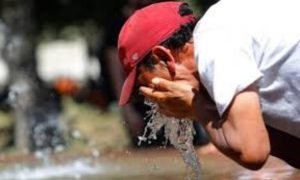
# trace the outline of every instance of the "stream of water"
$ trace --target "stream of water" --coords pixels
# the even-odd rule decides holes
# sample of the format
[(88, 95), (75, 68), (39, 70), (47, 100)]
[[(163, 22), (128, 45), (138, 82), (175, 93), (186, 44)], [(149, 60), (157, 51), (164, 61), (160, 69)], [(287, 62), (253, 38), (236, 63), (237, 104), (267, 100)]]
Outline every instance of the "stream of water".
[[(145, 118), (150, 118), (145, 128), (143, 136), (139, 137), (139, 145), (143, 141), (149, 141), (154, 140), (158, 137), (156, 135), (158, 131), (164, 127), (164, 133), (166, 140), (170, 142), (180, 153), (184, 161), (187, 165), (187, 167), (192, 169), (197, 180), (201, 180), (201, 167), (196, 153), (193, 144), (193, 139), (195, 132), (193, 125), (193, 121), (189, 119), (179, 119), (172, 117), (168, 117), (162, 114), (157, 111), (158, 107), (156, 104), (146, 101), (145, 100), (145, 104), (151, 107), (147, 114)], [(189, 179), (189, 177), (186, 178)]]

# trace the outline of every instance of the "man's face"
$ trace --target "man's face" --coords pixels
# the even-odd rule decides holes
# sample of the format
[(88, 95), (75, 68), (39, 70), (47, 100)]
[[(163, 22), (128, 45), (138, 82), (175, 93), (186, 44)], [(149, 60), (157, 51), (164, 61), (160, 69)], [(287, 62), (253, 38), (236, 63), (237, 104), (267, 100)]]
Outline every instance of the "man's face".
[(179, 81), (185, 81), (194, 85), (197, 83), (195, 81), (199, 81), (197, 67), (194, 58), (194, 51), (193, 42), (189, 42), (184, 45), (182, 49), (175, 51), (172, 53), (172, 57), (175, 61), (173, 65), (174, 65), (175, 74), (172, 75), (171, 71), (170, 73), (170, 68), (164, 59), (165, 58), (158, 58), (155, 60), (153, 60), (153, 68), (149, 68), (144, 65), (140, 66), (138, 69), (138, 75), (137, 80), (138, 86), (148, 86), (151, 84), (151, 80), (155, 77), (158, 77), (163, 78), (168, 80)]
[(169, 80), (176, 81), (183, 81), (186, 83), (190, 84), (194, 87), (198, 86), (199, 84), (198, 72), (196, 66), (196, 62), (195, 64), (193, 53), (194, 53), (193, 48), (193, 43), (186, 43), (182, 49), (172, 53), (173, 58), (175, 59), (174, 66), (175, 70), (175, 74), (173, 76), (171, 72), (170, 73), (170, 68), (168, 68), (168, 64), (164, 61), (160, 59), (153, 62), (153, 68), (149, 68), (145, 67), (145, 65), (140, 66), (138, 70), (138, 79), (137, 77), (138, 86), (146, 86), (151, 87), (152, 82), (151, 82), (153, 78), (157, 77), (162, 78)]
[[(195, 62), (193, 56), (186, 56), (180, 55), (181, 60), (176, 60), (175, 66), (175, 74), (169, 72), (168, 63), (161, 61), (155, 64), (153, 68), (149, 69), (144, 66), (140, 66), (138, 72), (138, 84), (136, 88), (139, 89), (140, 86), (144, 86), (152, 88), (152, 92), (157, 92), (161, 94), (163, 92), (166, 94), (172, 94), (169, 96), (179, 97), (171, 90), (175, 87), (180, 89), (184, 89), (183, 92), (192, 92), (187, 96), (182, 96), (182, 98), (187, 99), (188, 104), (192, 104), (194, 95), (195, 92), (200, 90), (200, 84), (199, 77)], [(180, 105), (175, 101), (170, 101), (167, 104), (173, 103), (174, 107), (173, 109), (160, 109), (160, 112), (167, 115), (180, 118), (185, 117), (187, 110)], [(170, 81), (174, 81), (169, 85), (172, 85), (170, 89), (166, 88), (157, 87), (152, 84), (152, 79), (157, 77), (162, 78)], [(149, 96), (151, 102), (160, 106), (159, 101), (151, 100), (151, 96)], [(143, 97), (141, 96), (132, 96), (135, 97)]]
[(145, 65), (140, 66), (138, 70), (138, 76), (137, 81), (140, 87), (141, 86), (148, 86), (151, 84), (151, 80), (156, 77), (164, 78), (165, 79), (170, 80), (172, 79), (170, 74), (165, 63), (163, 62), (160, 62), (153, 64), (153, 68), (146, 67)]

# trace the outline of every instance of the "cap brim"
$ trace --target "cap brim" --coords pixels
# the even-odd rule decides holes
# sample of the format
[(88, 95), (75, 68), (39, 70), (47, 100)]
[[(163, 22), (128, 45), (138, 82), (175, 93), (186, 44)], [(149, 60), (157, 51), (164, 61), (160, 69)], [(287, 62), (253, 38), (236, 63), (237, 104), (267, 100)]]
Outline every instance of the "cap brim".
[(136, 78), (136, 74), (137, 68), (135, 67), (128, 75), (126, 78), (124, 83), (122, 89), (119, 101), (119, 105), (122, 106), (126, 105), (129, 101), (132, 93)]

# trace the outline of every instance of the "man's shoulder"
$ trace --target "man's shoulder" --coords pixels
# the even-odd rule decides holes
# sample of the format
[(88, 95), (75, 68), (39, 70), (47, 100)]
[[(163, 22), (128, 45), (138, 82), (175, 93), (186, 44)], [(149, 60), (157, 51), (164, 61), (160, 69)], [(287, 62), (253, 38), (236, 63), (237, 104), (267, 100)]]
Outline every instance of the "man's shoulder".
[(235, 24), (234, 22), (234, 18), (231, 18), (233, 11), (234, 11), (232, 7), (228, 5), (221, 0), (221, 1), (218, 2), (210, 7), (201, 17), (197, 24), (196, 29), (195, 27), (195, 32), (198, 31), (204, 31), (207, 29), (212, 29), (222, 27), (227, 27), (233, 25), (231, 24)]

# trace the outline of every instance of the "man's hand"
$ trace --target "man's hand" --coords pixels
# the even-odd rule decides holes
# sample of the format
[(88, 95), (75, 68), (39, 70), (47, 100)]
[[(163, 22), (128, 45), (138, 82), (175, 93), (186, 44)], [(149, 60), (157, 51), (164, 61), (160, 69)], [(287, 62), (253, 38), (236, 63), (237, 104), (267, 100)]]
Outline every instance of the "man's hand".
[(146, 87), (144, 86), (140, 87), (140, 92), (148, 99), (153, 102), (157, 103), (159, 106), (159, 111), (165, 115), (180, 118), (189, 118), (196, 119), (196, 115), (195, 111), (196, 107), (196, 99), (198, 90), (191, 85), (188, 84), (188, 82), (180, 81), (169, 81), (165, 79), (159, 78), (154, 78), (152, 81), (152, 87)]

